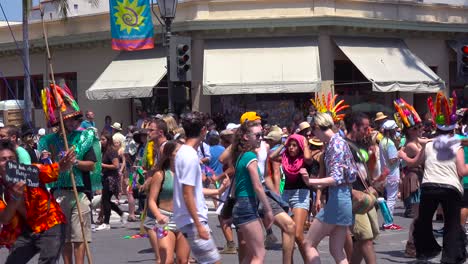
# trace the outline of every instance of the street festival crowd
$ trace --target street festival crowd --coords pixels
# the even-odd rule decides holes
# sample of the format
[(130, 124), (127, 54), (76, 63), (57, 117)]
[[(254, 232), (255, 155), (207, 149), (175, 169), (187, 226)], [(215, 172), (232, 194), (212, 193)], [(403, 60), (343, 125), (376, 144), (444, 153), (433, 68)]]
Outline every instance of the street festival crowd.
[[(266, 253), (265, 246), (278, 239), (272, 230), (272, 225), (278, 226), (281, 231), (282, 263), (292, 263), (294, 249), (298, 249), (305, 263), (321, 263), (317, 246), (325, 237), (329, 236), (330, 254), (337, 263), (378, 263), (373, 243), (380, 231), (390, 232), (403, 229), (392, 218), (397, 199), (403, 200), (406, 217), (413, 218), (404, 252), (406, 257), (424, 262), (441, 254), (441, 263), (463, 263), (467, 260), (465, 224), (468, 216), (468, 180), (468, 144), (464, 139), (468, 134), (468, 112), (457, 108), (457, 96), (447, 97), (440, 92), (435, 98), (428, 98), (429, 113), (420, 116), (412, 106), (400, 98), (394, 101), (395, 115), (388, 116), (381, 112), (373, 116), (351, 111), (343, 101), (336, 102), (336, 96), (322, 94), (312, 99), (309, 111), (300, 122), (283, 128), (267, 122), (267, 113), (246, 112), (239, 117), (239, 123), (226, 123), (222, 118), (199, 112), (190, 112), (177, 116), (172, 114), (149, 117), (142, 109), (138, 109), (139, 119), (136, 125), (128, 126), (126, 134), (119, 122), (113, 123), (108, 115), (104, 129), (96, 129), (93, 111), (82, 112), (66, 87), (58, 87), (55, 98), (52, 85), (42, 91), (43, 106), (50, 133), (43, 129), (35, 130), (25, 125), (20, 128), (0, 124), (0, 220), (1, 226), (0, 245), (10, 250), (6, 264), (26, 263), (39, 253), (38, 263), (55, 263), (62, 257), (65, 264), (85, 262), (85, 243), (92, 242), (92, 233), (109, 231), (111, 210), (119, 215), (123, 226), (129, 221), (141, 221), (155, 254), (157, 263), (222, 263), (222, 254), (237, 254), (239, 263), (263, 263)], [(224, 249), (219, 251), (210, 231), (206, 199), (213, 200), (225, 240)], [(38, 185), (10, 180), (19, 176), (7, 168), (13, 163), (34, 166), (37, 170)], [(434, 236), (432, 225), (434, 216), (443, 219), (444, 227), (435, 231), (443, 234), (443, 246), (439, 245)], [(113, 199), (125, 195), (128, 201), (128, 213), (122, 211)], [(74, 198), (73, 183), (78, 190), (78, 199)], [(65, 123), (61, 129), (59, 110)], [(70, 148), (66, 151), (64, 132)], [(379, 223), (378, 213), (382, 215), (383, 222)], [(234, 242), (233, 231), (239, 240)]]

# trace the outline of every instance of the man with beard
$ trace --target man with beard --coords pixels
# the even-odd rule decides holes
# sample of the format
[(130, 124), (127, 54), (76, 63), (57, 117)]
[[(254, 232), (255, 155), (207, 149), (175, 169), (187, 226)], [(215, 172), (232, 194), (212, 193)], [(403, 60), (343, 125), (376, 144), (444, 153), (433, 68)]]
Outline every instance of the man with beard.
[[(363, 113), (359, 112), (355, 112), (346, 116), (345, 121), (346, 130), (347, 130), (346, 140), (350, 146), (350, 149), (353, 154), (356, 164), (359, 169), (359, 176), (353, 184), (353, 189), (361, 191), (366, 191), (363, 181), (366, 181), (367, 185), (371, 186), (373, 175), (368, 175), (369, 170), (367, 168), (367, 163), (368, 159), (361, 153), (369, 151), (367, 147), (370, 138), (369, 129), (370, 122), (368, 117)], [(351, 263), (361, 263), (363, 257), (367, 264), (376, 264), (376, 256), (373, 244), (373, 240), (378, 236), (379, 232), (378, 218), (375, 207), (365, 214), (355, 214), (355, 222), (351, 229), (354, 242), (353, 254), (352, 252)], [(351, 243), (350, 237), (346, 242)]]
[[(74, 199), (73, 186), (71, 180), (71, 171), (69, 170), (60, 173), (56, 182), (47, 185), (54, 190), (54, 194), (58, 201), (67, 221), (65, 232), (65, 245), (63, 251), (64, 264), (69, 264), (73, 263), (73, 255), (76, 264), (84, 264), (85, 244), (91, 242), (91, 220), (92, 218), (90, 204), (92, 199), (92, 192), (101, 188), (101, 153), (98, 139), (93, 128), (83, 130), (79, 129), (82, 119), (82, 114), (76, 102), (73, 98), (70, 91), (66, 87), (62, 88), (56, 86), (57, 91), (57, 95), (62, 95), (63, 104), (60, 109), (53, 106), (46, 106), (44, 110), (49, 126), (53, 127), (59, 125), (59, 111), (61, 111), (64, 122), (64, 127), (65, 131), (58, 130), (58, 132), (47, 135), (41, 138), (38, 144), (38, 150), (42, 155), (42, 159), (49, 158), (54, 162), (58, 161), (66, 148), (63, 139), (63, 133), (67, 134), (67, 140), (70, 147), (75, 152), (76, 156), (72, 168), (78, 193), (78, 201)], [(42, 92), (52, 103), (54, 101), (52, 88), (47, 87)], [(84, 231), (83, 235), (81, 228), (77, 203), (79, 204), (83, 221)]]

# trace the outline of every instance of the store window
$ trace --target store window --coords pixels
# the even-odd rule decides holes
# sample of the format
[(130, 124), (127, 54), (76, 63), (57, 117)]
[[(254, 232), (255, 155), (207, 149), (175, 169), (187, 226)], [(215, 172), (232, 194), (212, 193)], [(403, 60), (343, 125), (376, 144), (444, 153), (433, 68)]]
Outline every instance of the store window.
[[(0, 83), (0, 101), (7, 100), (24, 100), (24, 76), (16, 76), (14, 77), (5, 77)], [(33, 104), (36, 109), (42, 108), (40, 96), (40, 92), (45, 86), (44, 81), (42, 75), (31, 75), (31, 96)], [(65, 82), (75, 98), (77, 99), (77, 73), (59, 73), (55, 75), (56, 82), (60, 85), (63, 82)]]
[[(397, 97), (395, 92), (386, 93), (376, 92), (372, 91), (372, 85), (369, 81), (357, 68), (351, 61), (343, 61), (339, 60), (334, 62), (334, 72), (335, 94), (339, 95), (339, 100), (344, 99), (346, 103), (352, 106), (360, 104), (360, 110), (369, 114), (372, 115), (380, 111), (388, 113), (392, 113), (393, 111), (392, 101)], [(362, 106), (361, 104), (367, 104)]]
[(211, 108), (212, 115), (221, 114), (227, 123), (231, 122), (235, 123), (239, 123), (241, 115), (247, 111), (255, 111), (259, 114), (265, 116), (268, 123), (283, 126), (291, 126), (297, 118), (299, 122), (304, 120), (305, 116), (307, 116), (310, 103), (309, 99), (314, 98), (314, 94), (300, 93), (289, 93), (287, 94), (259, 94), (227, 95), (211, 96), (212, 110)]

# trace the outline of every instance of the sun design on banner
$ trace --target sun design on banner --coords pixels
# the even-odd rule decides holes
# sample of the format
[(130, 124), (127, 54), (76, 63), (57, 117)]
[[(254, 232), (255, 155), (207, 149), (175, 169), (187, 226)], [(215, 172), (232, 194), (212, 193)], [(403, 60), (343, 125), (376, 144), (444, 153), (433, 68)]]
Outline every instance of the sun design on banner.
[(139, 31), (141, 27), (145, 26), (145, 21), (146, 17), (142, 15), (146, 7), (143, 5), (138, 5), (139, 0), (123, 0), (123, 2), (117, 1), (117, 6), (113, 7), (118, 11), (114, 15), (116, 19), (116, 25), (120, 26), (120, 31), (127, 31), (127, 35), (131, 33), (132, 29)]

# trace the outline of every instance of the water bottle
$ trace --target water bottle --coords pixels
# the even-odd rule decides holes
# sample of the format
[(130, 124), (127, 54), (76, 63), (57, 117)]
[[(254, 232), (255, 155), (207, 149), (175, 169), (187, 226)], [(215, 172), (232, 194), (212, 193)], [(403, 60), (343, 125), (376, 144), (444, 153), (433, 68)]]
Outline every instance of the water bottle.
[(381, 197), (377, 199), (384, 221), (385, 225), (389, 225), (393, 223), (393, 217), (390, 212), (386, 202), (384, 198)]

